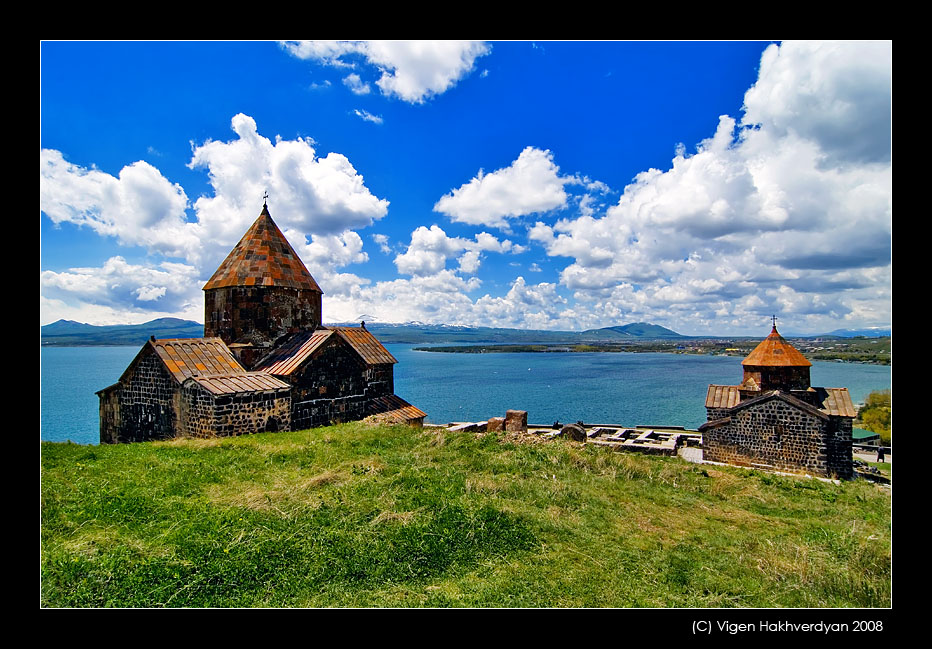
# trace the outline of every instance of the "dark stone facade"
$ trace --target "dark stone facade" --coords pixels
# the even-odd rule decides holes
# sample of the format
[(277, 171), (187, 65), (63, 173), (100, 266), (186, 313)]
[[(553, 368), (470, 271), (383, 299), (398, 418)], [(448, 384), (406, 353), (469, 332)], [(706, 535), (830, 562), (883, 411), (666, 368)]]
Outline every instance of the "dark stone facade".
[(175, 380), (155, 353), (145, 346), (125, 373), (120, 382), (99, 392), (100, 402), (101, 443), (121, 443), (174, 438), (178, 419), (179, 400)]
[(207, 390), (194, 379), (188, 379), (181, 385), (178, 436), (204, 438), (235, 436), (255, 432), (273, 432), (291, 429), (291, 402), (288, 390), (244, 392), (216, 395)]
[(771, 333), (743, 360), (743, 382), (736, 386), (710, 385), (706, 400), (707, 422), (700, 427), (704, 460), (845, 479), (854, 477), (852, 449), (852, 421), (856, 413), (846, 388), (810, 387), (810, 362), (778, 333), (775, 324)]
[(828, 415), (785, 393), (774, 391), (766, 395), (745, 402), (732, 409), (710, 409), (708, 415), (711, 420), (700, 429), (703, 435), (703, 459), (718, 462), (847, 479), (853, 476), (851, 448), (851, 418)]
[[(236, 286), (205, 290), (205, 337), (220, 337), (229, 344), (249, 344), (267, 353), (276, 341), (288, 334), (318, 327), (321, 323), (321, 293), (316, 290), (287, 287), (275, 287), (255, 286), (243, 287)], [(252, 369), (262, 352), (251, 356), (236, 353), (246, 369)]]

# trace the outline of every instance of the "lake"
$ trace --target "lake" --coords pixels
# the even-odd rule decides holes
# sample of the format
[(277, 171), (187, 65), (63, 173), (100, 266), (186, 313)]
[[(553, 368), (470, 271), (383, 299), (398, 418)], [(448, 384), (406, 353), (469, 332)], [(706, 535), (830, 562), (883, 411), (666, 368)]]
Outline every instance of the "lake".
[[(550, 424), (555, 421), (634, 425), (672, 425), (695, 428), (705, 421), (704, 400), (709, 383), (735, 385), (742, 379), (741, 357), (711, 356), (659, 353), (515, 353), (459, 354), (414, 351), (410, 344), (385, 344), (396, 359), (394, 392), (428, 413), (427, 422), (443, 424), (454, 421), (480, 421), (512, 409), (527, 410), (530, 424)], [(40, 440), (83, 444), (97, 444), (99, 439), (98, 400), (95, 392), (116, 382), (140, 349), (142, 345), (131, 347), (40, 347)], [(891, 389), (892, 375), (890, 366), (814, 361), (811, 370), (812, 386), (848, 388), (855, 403), (862, 402), (873, 389)]]

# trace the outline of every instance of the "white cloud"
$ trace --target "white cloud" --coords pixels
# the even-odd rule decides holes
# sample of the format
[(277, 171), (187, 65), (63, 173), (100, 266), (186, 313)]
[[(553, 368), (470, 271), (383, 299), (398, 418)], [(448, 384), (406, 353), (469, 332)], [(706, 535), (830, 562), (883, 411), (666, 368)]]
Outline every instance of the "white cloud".
[(472, 240), (459, 237), (450, 237), (438, 225), (433, 225), (429, 228), (420, 225), (412, 234), (410, 243), (406, 251), (396, 256), (395, 263), (399, 272), (406, 275), (423, 276), (433, 275), (445, 269), (448, 258), (464, 253), (459, 259), (459, 268), (462, 273), (473, 274), (479, 269), (481, 252), (511, 253), (518, 254), (525, 249), (514, 244), (509, 240), (501, 240), (485, 232), (475, 235)]
[[(313, 60), (329, 65), (345, 68), (356, 68), (355, 59), (361, 59), (371, 66), (376, 67), (381, 75), (376, 83), (384, 95), (395, 97), (411, 103), (422, 103), (429, 98), (447, 91), (472, 70), (476, 59), (489, 53), (491, 47), (484, 43), (473, 41), (290, 41), (282, 43), (285, 50), (300, 58)], [(352, 73), (353, 78), (348, 84), (353, 91), (367, 86), (357, 74)]]
[(559, 177), (559, 168), (554, 164), (551, 152), (528, 146), (524, 149), (516, 160), (508, 167), (486, 174), (481, 170), (471, 181), (441, 198), (434, 206), (434, 211), (444, 213), (456, 222), (502, 228), (508, 228), (507, 219), (564, 207), (568, 201), (564, 186), (570, 180)]
[(290, 227), (306, 234), (332, 234), (368, 226), (386, 214), (389, 202), (372, 195), (362, 177), (344, 155), (334, 152), (319, 158), (309, 137), (290, 140), (276, 139), (275, 143), (258, 134), (255, 121), (247, 115), (239, 114), (232, 119), (232, 128), (239, 138), (230, 142), (210, 141), (194, 148), (190, 167), (207, 169), (215, 196), (199, 198), (195, 203), (199, 223), (205, 230), (204, 239), (234, 243), (257, 216), (260, 199), (267, 190), (276, 212), (273, 216), (281, 227)]
[(761, 124), (777, 137), (793, 134), (816, 143), (821, 153), (829, 158), (829, 164), (888, 162), (891, 154), (892, 122), (892, 44), (888, 41), (818, 41), (814, 42), (787, 42), (779, 46), (771, 44), (762, 56), (759, 80), (745, 95), (743, 124)]
[(363, 120), (378, 124), (382, 124), (384, 120), (381, 116), (374, 115), (365, 110), (359, 109), (355, 109), (354, 113)]
[[(113, 323), (141, 322), (168, 315), (184, 314), (198, 321), (203, 321), (203, 305), (202, 282), (195, 267), (185, 264), (164, 262), (155, 268), (127, 263), (124, 258), (117, 256), (109, 259), (99, 268), (72, 268), (62, 272), (44, 271), (40, 274), (41, 308), (43, 320), (72, 319), (87, 317), (82, 322)], [(95, 315), (77, 316), (90, 313)]]
[(182, 188), (164, 178), (158, 170), (144, 161), (138, 161), (123, 168), (116, 177), (96, 169), (86, 169), (67, 162), (61, 152), (44, 148), (40, 153), (40, 209), (56, 224), (67, 222), (91, 228), (100, 235), (114, 237), (123, 245), (142, 245), (155, 252), (174, 257), (189, 257), (199, 244), (195, 229), (186, 221), (185, 210), (188, 200)]
[(529, 240), (540, 243), (549, 255), (572, 260), (561, 273), (561, 284), (576, 291), (575, 298), (611, 319), (633, 320), (642, 317), (684, 330), (720, 332), (730, 327), (759, 327), (760, 314), (775, 312), (792, 316), (793, 329), (811, 329), (871, 313), (875, 322), (888, 322), (892, 219), (892, 172), (889, 162), (889, 92), (891, 72), (889, 44), (787, 44), (770, 46), (764, 54), (758, 82), (746, 93), (746, 113), (739, 127), (730, 116), (721, 116), (717, 131), (690, 156), (680, 146), (669, 170), (650, 169), (639, 174), (614, 206), (600, 215), (582, 208), (579, 216), (549, 224), (539, 220), (528, 231)]
[(356, 229), (367, 226), (386, 215), (389, 201), (373, 196), (347, 157), (335, 152), (319, 158), (310, 138), (272, 141), (258, 134), (255, 120), (241, 113), (232, 119), (232, 127), (238, 138), (230, 142), (212, 141), (193, 147), (190, 168), (207, 170), (214, 196), (202, 196), (193, 204), (197, 222), (186, 221), (187, 198), (180, 186), (172, 184), (148, 163), (138, 162), (123, 168), (118, 177), (69, 164), (58, 150), (40, 151), (40, 209), (55, 223), (70, 222), (156, 254), (183, 259), (186, 264), (151, 268), (129, 265), (119, 256), (98, 267), (43, 274), (42, 294), (60, 309), (75, 309), (75, 303), (103, 305), (117, 310), (124, 304), (129, 315), (156, 309), (190, 311), (189, 300), (203, 305), (200, 287), (260, 213), (262, 193), (268, 190), (275, 220), (321, 284), (332, 282), (325, 291), (345, 291), (349, 282), (366, 283), (361, 277), (336, 272), (339, 267), (368, 260)]
[(371, 93), (371, 87), (366, 83), (362, 81), (359, 75), (355, 73), (351, 73), (344, 78), (343, 81), (344, 85), (357, 95), (363, 95)]

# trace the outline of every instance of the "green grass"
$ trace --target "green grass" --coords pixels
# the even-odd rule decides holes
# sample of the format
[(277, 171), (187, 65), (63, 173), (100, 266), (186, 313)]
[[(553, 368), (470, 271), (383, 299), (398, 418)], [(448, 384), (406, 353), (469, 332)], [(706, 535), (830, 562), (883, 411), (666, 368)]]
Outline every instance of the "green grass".
[(112, 446), (42, 444), (41, 602), (44, 607), (886, 607), (890, 605), (890, 490), (862, 481), (833, 483), (626, 453), (559, 440), (535, 444), (515, 444), (500, 437), (352, 424), (288, 433), (273, 433), (210, 441), (187, 440)]

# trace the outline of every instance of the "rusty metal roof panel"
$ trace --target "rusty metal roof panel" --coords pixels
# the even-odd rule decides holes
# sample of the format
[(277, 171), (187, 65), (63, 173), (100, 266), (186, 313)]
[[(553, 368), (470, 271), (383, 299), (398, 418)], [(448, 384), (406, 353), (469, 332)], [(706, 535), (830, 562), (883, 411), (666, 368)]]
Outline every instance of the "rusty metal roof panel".
[(824, 391), (825, 395), (823, 400), (821, 409), (830, 415), (846, 417), (857, 417), (857, 411), (852, 402), (847, 388), (820, 388), (819, 391)]
[(290, 389), (289, 384), (263, 372), (250, 372), (225, 375), (196, 376), (191, 378), (213, 395), (224, 395), (259, 392), (276, 391), (286, 391)]
[(245, 373), (246, 371), (234, 357), (224, 342), (219, 338), (188, 338), (184, 339), (159, 339), (148, 342), (177, 381), (182, 382), (186, 379), (198, 375)]
[(321, 292), (320, 288), (300, 258), (272, 219), (265, 205), (261, 214), (221, 264), (203, 288), (205, 290), (234, 286), (275, 286), (310, 290)]
[(379, 341), (367, 330), (361, 327), (330, 327), (331, 330), (336, 332), (351, 345), (354, 350), (360, 355), (367, 364), (393, 364), (398, 362)]
[(779, 366), (808, 367), (812, 365), (808, 359), (779, 334), (774, 326), (770, 335), (755, 348), (741, 363), (745, 366)]
[(333, 331), (326, 329), (318, 329), (308, 332), (303, 332), (294, 335), (287, 340), (271, 355), (262, 361), (257, 369), (261, 371), (279, 376), (287, 376), (300, 367), (302, 363), (318, 349), (333, 335)]
[(392, 394), (387, 396), (379, 397), (371, 400), (367, 407), (367, 415), (377, 415), (381, 418), (385, 418), (392, 422), (401, 423), (406, 423), (426, 417), (426, 413), (396, 395)]
[(706, 398), (705, 407), (710, 408), (731, 408), (738, 404), (740, 400), (740, 395), (737, 386), (709, 385)]

